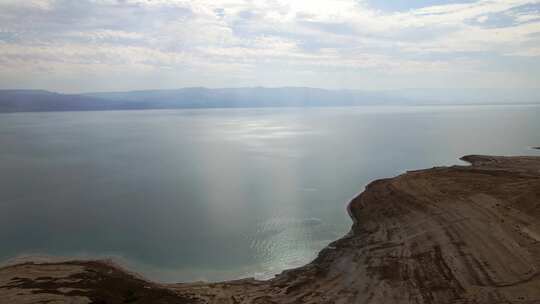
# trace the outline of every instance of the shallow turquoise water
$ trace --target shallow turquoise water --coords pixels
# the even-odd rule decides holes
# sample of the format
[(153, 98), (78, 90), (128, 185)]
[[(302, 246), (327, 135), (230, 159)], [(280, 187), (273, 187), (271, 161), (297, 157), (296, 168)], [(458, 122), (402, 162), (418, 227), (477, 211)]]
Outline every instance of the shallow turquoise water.
[(540, 155), (539, 151), (529, 149), (540, 144), (540, 106), (440, 106), (436, 107), (381, 107), (282, 109), (218, 109), (0, 114), (0, 261), (26, 254), (87, 257), (113, 257), (150, 278), (163, 281), (218, 280), (250, 276), (265, 278), (286, 268), (298, 266), (310, 261), (322, 247), (346, 233), (352, 223), (345, 211), (346, 204), (371, 180), (396, 175), (406, 170), (462, 163), (457, 159), (465, 154)]

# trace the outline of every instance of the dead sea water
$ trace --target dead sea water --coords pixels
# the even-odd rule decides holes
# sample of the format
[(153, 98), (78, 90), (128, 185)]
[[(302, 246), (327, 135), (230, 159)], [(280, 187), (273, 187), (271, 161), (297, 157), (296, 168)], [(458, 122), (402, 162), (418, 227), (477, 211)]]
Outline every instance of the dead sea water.
[(314, 258), (319, 250), (348, 231), (351, 222), (345, 210), (347, 202), (373, 179), (397, 175), (407, 170), (442, 165), (459, 164), (458, 157), (468, 154), (521, 155), (540, 155), (540, 151), (529, 148), (540, 144), (540, 106), (411, 106), (407, 107), (374, 107), (287, 109), (218, 109), (0, 114), (0, 262), (22, 255), (44, 255), (88, 258), (112, 257), (150, 278), (162, 281), (219, 280), (250, 276), (265, 278), (284, 269), (302, 265)]

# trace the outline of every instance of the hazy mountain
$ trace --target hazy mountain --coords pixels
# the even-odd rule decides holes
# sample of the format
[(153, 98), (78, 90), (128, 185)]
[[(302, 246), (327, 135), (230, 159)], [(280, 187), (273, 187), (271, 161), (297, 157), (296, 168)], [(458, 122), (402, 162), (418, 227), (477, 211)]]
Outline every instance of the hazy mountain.
[(293, 107), (326, 106), (346, 106), (395, 102), (400, 101), (395, 97), (387, 97), (380, 94), (357, 91), (343, 90), (330, 90), (296, 87), (270, 88), (256, 87), (254, 88), (227, 88), (223, 89), (189, 88), (174, 90), (135, 91), (129, 92), (94, 93), (84, 94), (86, 96), (118, 101), (129, 101), (131, 105), (145, 106), (150, 104), (157, 108), (178, 108), (237, 107)]
[(513, 104), (540, 103), (540, 89), (404, 89), (400, 90), (395, 90), (385, 91), (386, 96), (393, 97), (400, 97), (408, 100), (412, 100), (424, 104), (505, 104)]
[(100, 110), (115, 109), (119, 104), (106, 100), (80, 95), (62, 94), (39, 90), (0, 90), (0, 112), (29, 112), (52, 111), (71, 111), (94, 110)]
[(39, 90), (0, 90), (0, 112), (47, 111), (73, 111), (96, 110), (135, 109), (215, 108), (246, 107), (311, 107), (377, 105), (417, 105), (440, 104), (497, 104), (540, 103), (540, 90), (536, 89), (525, 90), (471, 89), (460, 90), (448, 89), (416, 89), (381, 91), (335, 90), (295, 87), (271, 88), (256, 87), (254, 88), (231, 88), (219, 89), (197, 88), (188, 88), (173, 90), (155, 90), (120, 92), (111, 92), (76, 94), (62, 94)]

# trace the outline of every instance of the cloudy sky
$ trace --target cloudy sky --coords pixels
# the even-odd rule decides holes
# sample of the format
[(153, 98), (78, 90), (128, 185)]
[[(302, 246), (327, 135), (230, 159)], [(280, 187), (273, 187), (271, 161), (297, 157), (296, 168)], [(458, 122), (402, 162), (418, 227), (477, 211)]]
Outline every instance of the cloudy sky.
[(122, 90), (198, 86), (219, 87), (260, 86), (301, 86), (356, 89), (497, 87), (520, 88), (540, 87), (540, 0), (493, 0), (489, 1), (401, 0), (193, 0), (0, 0), (0, 88), (38, 88), (67, 92)]

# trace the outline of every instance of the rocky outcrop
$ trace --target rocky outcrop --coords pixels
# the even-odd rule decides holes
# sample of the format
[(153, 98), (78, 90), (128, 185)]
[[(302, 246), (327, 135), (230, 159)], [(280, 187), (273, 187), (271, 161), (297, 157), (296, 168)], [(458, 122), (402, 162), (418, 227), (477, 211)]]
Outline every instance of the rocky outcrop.
[(408, 172), (394, 178), (374, 181), (350, 203), (349, 211), (355, 222), (349, 234), (325, 248), (311, 264), (295, 269), (286, 271), (269, 281), (243, 280), (209, 284), (203, 283), (159, 285), (147, 282), (106, 263), (98, 262), (75, 262), (51, 264), (21, 264), (0, 269), (0, 298), (8, 298), (19, 303), (31, 303), (35, 300), (71, 299), (82, 302), (109, 303), (135, 302), (140, 303), (487, 303), (540, 303), (540, 157), (511, 157), (467, 156), (462, 159), (469, 162), (471, 166), (442, 167)]

